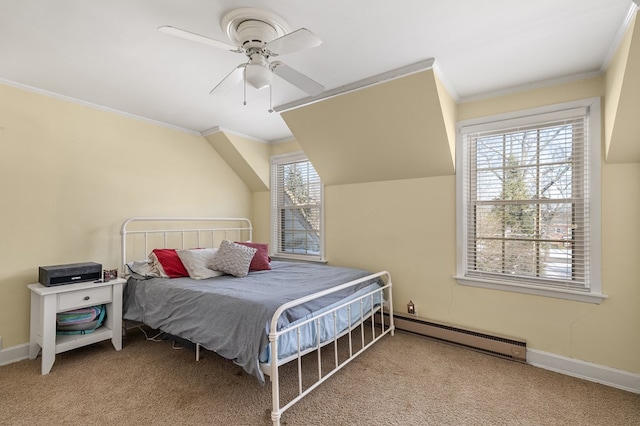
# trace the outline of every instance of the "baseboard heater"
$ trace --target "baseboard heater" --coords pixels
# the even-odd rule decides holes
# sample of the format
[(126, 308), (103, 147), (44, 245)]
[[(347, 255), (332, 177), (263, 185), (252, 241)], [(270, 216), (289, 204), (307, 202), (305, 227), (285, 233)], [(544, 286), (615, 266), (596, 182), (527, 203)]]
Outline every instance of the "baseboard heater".
[[(525, 341), (495, 336), (475, 331), (467, 330), (451, 326), (440, 324), (416, 317), (394, 314), (394, 324), (397, 329), (406, 331), (451, 343), (469, 348), (493, 355), (521, 362), (526, 362), (526, 343)], [(387, 317), (384, 321), (388, 321)]]

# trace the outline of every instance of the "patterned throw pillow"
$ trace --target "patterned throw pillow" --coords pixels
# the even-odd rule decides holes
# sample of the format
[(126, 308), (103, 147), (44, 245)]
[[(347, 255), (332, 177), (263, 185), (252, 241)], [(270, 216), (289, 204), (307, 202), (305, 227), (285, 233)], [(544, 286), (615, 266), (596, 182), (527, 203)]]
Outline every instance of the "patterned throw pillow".
[(227, 240), (223, 240), (215, 254), (207, 266), (210, 269), (223, 272), (238, 277), (243, 277), (248, 275), (249, 267), (257, 249), (234, 243)]

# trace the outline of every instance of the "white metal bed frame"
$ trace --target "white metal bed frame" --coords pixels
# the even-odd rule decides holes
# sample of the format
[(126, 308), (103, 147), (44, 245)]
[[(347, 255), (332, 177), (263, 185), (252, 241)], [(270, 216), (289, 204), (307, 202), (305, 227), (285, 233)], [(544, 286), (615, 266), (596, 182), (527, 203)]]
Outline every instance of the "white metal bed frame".
[[(261, 364), (260, 367), (264, 374), (270, 377), (272, 388), (272, 404), (271, 419), (274, 426), (280, 425), (280, 418), (284, 412), (387, 334), (394, 334), (392, 287), (391, 275), (386, 271), (382, 271), (284, 304), (277, 309), (271, 320), (269, 328), (269, 341), (271, 357), (271, 364)], [(124, 222), (121, 229), (122, 241), (122, 260), (123, 276), (127, 272), (126, 263), (135, 259), (129, 259), (127, 251), (127, 235), (143, 235), (145, 256), (154, 248), (167, 248), (168, 239), (173, 235), (178, 235), (181, 242), (181, 247), (171, 247), (185, 249), (185, 238), (194, 233), (197, 239), (197, 246), (201, 247), (201, 235), (210, 233), (212, 246), (216, 246), (216, 234), (223, 234), (219, 242), (233, 234), (236, 240), (251, 240), (253, 229), (250, 220), (243, 218), (185, 218), (135, 217)], [(343, 303), (317, 316), (304, 320), (282, 330), (277, 329), (278, 318), (287, 310), (293, 307), (361, 283), (379, 277), (385, 284), (380, 288)], [(282, 406), (280, 399), (280, 384), (279, 367), (293, 361), (297, 361), (297, 395)], [(317, 351), (318, 379), (305, 389), (303, 387), (302, 356)], [(298, 352), (283, 359), (278, 358), (278, 339), (282, 334), (296, 332), (298, 341)], [(212, 224), (203, 227), (181, 228), (166, 227), (162, 228), (131, 230), (127, 228), (134, 222), (155, 223), (181, 222), (185, 223), (196, 222)], [(311, 322), (315, 322), (318, 337), (315, 346), (304, 350), (300, 350), (300, 329)], [(320, 341), (321, 319), (328, 316), (332, 318), (333, 328), (332, 339)], [(333, 343), (333, 367), (323, 375), (322, 366), (322, 350)], [(349, 326), (344, 331), (337, 330), (337, 312), (342, 309), (347, 309)], [(343, 337), (348, 341), (348, 357), (340, 362), (338, 352), (338, 340)], [(149, 235), (162, 235), (163, 247), (148, 247)], [(388, 320), (384, 317), (381, 305), (374, 305), (374, 299), (378, 294), (384, 306), (388, 308)], [(360, 305), (358, 320), (352, 324), (352, 307), (355, 303)], [(354, 334), (359, 334), (359, 349), (354, 351)], [(227, 226), (215, 227), (216, 223), (238, 223), (238, 226)], [(369, 297), (371, 301), (370, 309), (365, 311), (364, 302)], [(199, 356), (199, 342), (194, 342), (196, 346), (196, 360)], [(371, 328), (369, 336), (365, 337), (365, 326)], [(379, 319), (374, 317), (379, 314)]]

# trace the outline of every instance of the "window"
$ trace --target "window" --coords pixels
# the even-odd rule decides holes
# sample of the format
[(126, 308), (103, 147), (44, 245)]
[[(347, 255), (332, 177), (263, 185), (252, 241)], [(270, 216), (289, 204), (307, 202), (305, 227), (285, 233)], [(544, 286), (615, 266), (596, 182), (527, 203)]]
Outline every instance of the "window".
[(324, 257), (323, 212), (323, 185), (315, 169), (303, 153), (279, 155), (272, 158), (271, 172), (272, 214), (272, 250), (274, 255), (283, 257), (322, 261)]
[(600, 224), (599, 215), (600, 173), (600, 111), (598, 98), (585, 101), (492, 118), (483, 122), (468, 122), (459, 124), (458, 175), (458, 265), (457, 280), (463, 284), (599, 303), (603, 297), (600, 287)]

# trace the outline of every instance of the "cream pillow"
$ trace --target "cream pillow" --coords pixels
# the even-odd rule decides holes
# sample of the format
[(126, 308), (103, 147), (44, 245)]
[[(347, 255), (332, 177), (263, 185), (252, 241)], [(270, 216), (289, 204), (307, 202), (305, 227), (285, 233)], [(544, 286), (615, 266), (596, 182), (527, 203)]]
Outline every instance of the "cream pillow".
[(214, 248), (210, 248), (206, 249), (175, 250), (178, 256), (189, 274), (190, 278), (198, 280), (203, 279), (210, 278), (223, 275), (224, 273), (220, 271), (209, 269), (207, 266), (214, 256), (217, 250)]
[(214, 256), (207, 266), (210, 269), (223, 272), (238, 277), (243, 277), (248, 275), (250, 265), (254, 255), (257, 251), (257, 249), (234, 243), (227, 240), (223, 240)]

